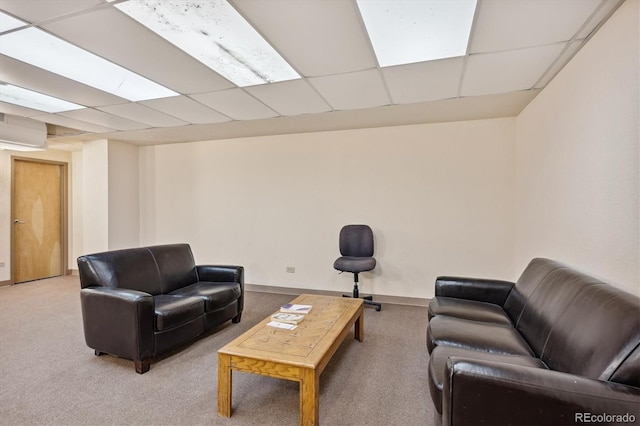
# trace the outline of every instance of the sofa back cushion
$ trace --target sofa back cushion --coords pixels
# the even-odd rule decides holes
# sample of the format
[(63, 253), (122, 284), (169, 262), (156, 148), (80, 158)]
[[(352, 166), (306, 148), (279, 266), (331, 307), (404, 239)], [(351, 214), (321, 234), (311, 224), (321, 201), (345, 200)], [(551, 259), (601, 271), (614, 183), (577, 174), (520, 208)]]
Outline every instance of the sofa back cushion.
[(576, 296), (580, 292), (587, 286), (594, 285), (597, 280), (566, 267), (556, 269), (549, 273), (539, 284), (529, 297), (516, 326), (518, 330), (538, 357), (542, 352), (548, 337), (552, 329), (557, 323), (559, 318)]
[(172, 244), (148, 247), (148, 250), (154, 255), (161, 278), (161, 292), (165, 294), (194, 283), (198, 281), (195, 262), (190, 246), (187, 244)]
[(609, 380), (634, 386), (640, 387), (640, 335), (640, 298), (601, 282), (595, 285), (585, 286), (565, 309), (553, 326), (540, 358), (552, 369), (580, 375), (599, 380)]
[(548, 259), (540, 258), (534, 258), (525, 269), (509, 294), (504, 304), (504, 310), (509, 316), (513, 324), (517, 323), (527, 302), (529, 297), (535, 290), (542, 280), (551, 272), (557, 269), (566, 267), (557, 262)]
[(154, 295), (161, 294), (161, 277), (153, 254), (146, 248), (133, 248), (86, 255), (78, 258), (78, 264), (81, 283), (81, 287), (99, 286), (128, 289), (142, 291)]

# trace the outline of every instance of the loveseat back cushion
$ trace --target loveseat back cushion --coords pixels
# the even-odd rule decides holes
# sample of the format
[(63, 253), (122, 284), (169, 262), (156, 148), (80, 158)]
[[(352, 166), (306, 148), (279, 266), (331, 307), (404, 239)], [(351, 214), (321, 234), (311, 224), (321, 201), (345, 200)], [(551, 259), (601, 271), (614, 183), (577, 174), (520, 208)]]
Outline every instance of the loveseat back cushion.
[(145, 248), (132, 248), (92, 254), (78, 257), (79, 272), (82, 288), (93, 286), (100, 286), (114, 288), (120, 288), (141, 291), (153, 295), (161, 294), (160, 275), (155, 260), (151, 252)]
[(551, 272), (565, 266), (550, 259), (540, 258), (533, 258), (521, 275), (504, 303), (504, 309), (513, 324), (517, 324), (521, 314), (530, 296), (535, 290), (542, 280)]
[(560, 268), (551, 272), (543, 279), (530, 296), (516, 326), (518, 330), (531, 347), (537, 357), (541, 354), (550, 332), (568, 305), (573, 301), (577, 294), (587, 286), (593, 285), (598, 282), (593, 278), (589, 277), (569, 268)]
[(607, 284), (602, 283), (596, 285), (588, 286), (581, 291), (554, 324), (543, 352), (541, 358), (551, 369), (558, 370), (600, 380), (611, 380), (621, 383), (640, 387), (639, 366), (640, 358), (636, 351), (640, 341), (640, 298)]
[(161, 289), (163, 294), (167, 294), (175, 290), (194, 283), (198, 280), (195, 263), (191, 249), (188, 244), (171, 244), (147, 247), (155, 258), (161, 278)]

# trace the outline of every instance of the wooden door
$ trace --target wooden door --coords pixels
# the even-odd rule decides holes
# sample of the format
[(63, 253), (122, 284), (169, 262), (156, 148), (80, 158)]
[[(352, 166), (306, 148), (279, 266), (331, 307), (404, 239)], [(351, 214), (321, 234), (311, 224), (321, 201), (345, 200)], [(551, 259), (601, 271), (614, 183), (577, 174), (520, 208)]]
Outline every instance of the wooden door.
[(14, 158), (12, 164), (13, 175), (12, 208), (12, 272), (13, 282), (17, 283), (62, 275), (64, 262), (63, 214), (66, 166), (60, 163), (34, 161)]

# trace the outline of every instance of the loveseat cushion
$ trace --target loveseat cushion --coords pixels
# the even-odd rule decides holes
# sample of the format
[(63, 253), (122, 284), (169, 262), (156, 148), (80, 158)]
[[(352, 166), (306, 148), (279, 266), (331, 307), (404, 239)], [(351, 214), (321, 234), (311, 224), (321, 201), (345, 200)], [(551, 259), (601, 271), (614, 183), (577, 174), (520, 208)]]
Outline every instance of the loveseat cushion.
[(482, 302), (471, 300), (437, 296), (430, 301), (428, 308), (428, 313), (429, 319), (436, 315), (444, 315), (464, 319), (482, 322), (506, 325), (512, 325), (511, 321), (506, 313), (501, 306), (491, 303)]
[(504, 325), (484, 323), (439, 315), (432, 318), (427, 328), (427, 346), (430, 354), (436, 346), (448, 346), (471, 349), (500, 354), (534, 356), (533, 352), (527, 343), (513, 327)]
[(204, 301), (199, 298), (193, 297), (183, 297), (172, 295), (158, 295), (154, 297), (155, 303), (155, 331), (162, 331), (170, 329), (174, 327), (182, 325), (204, 314)]
[(438, 413), (442, 413), (442, 394), (445, 378), (445, 369), (447, 361), (450, 357), (471, 358), (469, 359), (492, 361), (500, 363), (547, 369), (547, 367), (540, 359), (528, 356), (524, 356), (497, 354), (469, 349), (444, 346), (438, 346), (432, 351), (429, 362), (429, 384), (431, 396)]
[(203, 301), (205, 311), (210, 312), (228, 305), (241, 297), (241, 287), (239, 283), (229, 282), (210, 282), (202, 281), (187, 286), (183, 288), (173, 291), (171, 295), (195, 298)]

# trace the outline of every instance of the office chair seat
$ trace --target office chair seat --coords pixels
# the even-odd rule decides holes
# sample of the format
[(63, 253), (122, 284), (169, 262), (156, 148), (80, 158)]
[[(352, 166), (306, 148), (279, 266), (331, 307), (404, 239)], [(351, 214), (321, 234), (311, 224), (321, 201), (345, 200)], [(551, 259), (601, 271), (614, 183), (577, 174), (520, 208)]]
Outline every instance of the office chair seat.
[(352, 272), (350, 273), (369, 271), (374, 269), (376, 265), (376, 261), (375, 258), (366, 258), (351, 256), (342, 256), (334, 261), (334, 268), (343, 272)]

